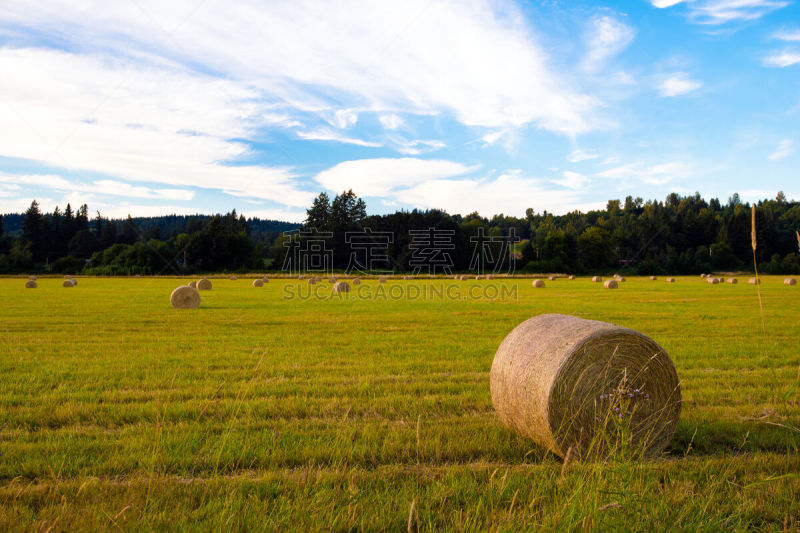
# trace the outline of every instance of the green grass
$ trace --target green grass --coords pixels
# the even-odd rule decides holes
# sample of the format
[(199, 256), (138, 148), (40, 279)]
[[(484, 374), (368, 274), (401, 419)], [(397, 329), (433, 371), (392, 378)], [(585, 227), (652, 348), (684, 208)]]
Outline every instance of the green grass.
[[(502, 300), (481, 297), (416, 299), (364, 298), (284, 299), (285, 290), (309, 287), (296, 281), (274, 280), (257, 290), (246, 280), (217, 279), (198, 310), (173, 311), (168, 302), (171, 289), (187, 280), (82, 278), (76, 288), (61, 288), (59, 279), (39, 279), (39, 289), (26, 290), (22, 279), (0, 279), (0, 530), (329, 530), (405, 530), (409, 524), (422, 530), (615, 530), (648, 531), (790, 530), (800, 527), (800, 389), (800, 288), (783, 286), (781, 277), (763, 277), (762, 291), (768, 336), (762, 336), (755, 287), (746, 284), (710, 286), (699, 278), (685, 277), (672, 284), (633, 277), (612, 292), (586, 279), (550, 281), (545, 289), (532, 289), (529, 280), (390, 282), (384, 286), (452, 286), (465, 295), (467, 288), (503, 285), (513, 293)], [(496, 347), (514, 326), (535, 314), (557, 312), (617, 323), (643, 332), (662, 344), (673, 359), (681, 377), (684, 403), (678, 432), (662, 457), (636, 462), (572, 463), (562, 470), (561, 460), (500, 425), (490, 403), (489, 372)], [(361, 286), (375, 294), (379, 286), (370, 280)], [(319, 295), (330, 296), (328, 283), (318, 284)]]

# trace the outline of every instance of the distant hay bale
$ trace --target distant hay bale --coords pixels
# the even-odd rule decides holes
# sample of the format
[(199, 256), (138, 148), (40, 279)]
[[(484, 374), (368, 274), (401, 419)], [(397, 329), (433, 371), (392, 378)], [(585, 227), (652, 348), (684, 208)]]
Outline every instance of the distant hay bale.
[(493, 280), (494, 278), (494, 276), (492, 275), (486, 275), (486, 280)]
[(748, 283), (752, 285), (760, 284), (760, 279), (756, 278), (749, 278)]
[(720, 284), (725, 282), (725, 278), (723, 277), (719, 277), (716, 279), (718, 279)]
[(615, 276), (615, 278), (614, 279), (619, 282), (625, 282), (626, 280), (627, 279), (623, 276)]
[(197, 281), (191, 281), (188, 285), (189, 287), (197, 289)]
[(346, 293), (350, 292), (350, 285), (345, 281), (339, 281), (334, 284), (333, 288), (333, 292), (338, 293)]
[(33, 281), (37, 280), (37, 276), (33, 275), (31, 276), (29, 276), (29, 280), (33, 280)]
[(731, 284), (737, 284), (738, 282), (739, 281), (735, 278), (728, 278), (726, 281), (726, 283)]
[(556, 279), (556, 277), (552, 275), (548, 277), (548, 280), (551, 281), (555, 281)]
[(25, 288), (37, 288), (38, 286), (37, 282), (35, 280), (31, 279), (25, 282)]
[(574, 280), (575, 278), (575, 276), (573, 275), (569, 275), (568, 278), (568, 280)]
[[(571, 449), (577, 458), (601, 456), (620, 444), (619, 438), (631, 439), (624, 445), (647, 456), (658, 455), (671, 440), (679, 420), (681, 408), (681, 391), (677, 373), (668, 355), (660, 345), (642, 333), (613, 324), (557, 314), (543, 314), (523, 322), (508, 334), (496, 352), (490, 373), (490, 384), (492, 403), (502, 423), (562, 457)], [(624, 417), (627, 430), (621, 433), (617, 421)]]
[(466, 275), (461, 275), (460, 277), (460, 281), (466, 281), (467, 279)]
[(402, 279), (406, 281), (412, 280), (412, 277), (407, 275), (405, 277), (404, 275)]
[(592, 278), (592, 282), (602, 282), (602, 277), (598, 276), (593, 276)]
[(307, 282), (309, 285), (313, 285), (317, 283), (316, 279), (312, 277), (313, 278), (309, 278)]
[(381, 276), (378, 278), (378, 282), (381, 283), (386, 283), (387, 279), (385, 276)]
[(545, 283), (544, 280), (540, 279), (535, 279), (537, 280), (533, 280), (532, 285), (535, 288), (543, 288), (545, 287)]
[(718, 278), (714, 277), (707, 277), (706, 279), (707, 283), (712, 284), (719, 284), (720, 282)]
[(478, 276), (475, 276), (475, 280), (482, 280), (483, 278), (484, 277), (480, 275), (476, 275)]
[(784, 280), (784, 285), (789, 286), (793, 286), (797, 283), (795, 278), (787, 278), (785, 279)]
[(230, 280), (235, 281), (238, 279), (237, 276), (232, 276), (231, 275)]
[(328, 281), (329, 283), (334, 284), (338, 281), (336, 276), (331, 276)]
[(603, 286), (607, 289), (617, 289), (618, 287), (618, 283), (616, 280), (610, 279), (604, 282)]
[(74, 285), (72, 281), (68, 279), (65, 279), (62, 284), (62, 287), (68, 287), (66, 288), (73, 287), (74, 287)]
[(201, 301), (201, 297), (198, 290), (187, 285), (182, 285), (173, 290), (170, 296), (170, 302), (173, 308), (178, 309), (191, 309), (198, 308)]
[(657, 280), (657, 277), (653, 275), (651, 275), (649, 279), (654, 281)]
[(268, 283), (269, 282), (269, 278), (266, 276), (265, 275), (262, 279), (263, 284), (264, 283)]
[(704, 278), (708, 276), (706, 275), (708, 274), (702, 273), (701, 272), (700, 277)]
[(459, 280), (460, 278), (460, 276), (458, 275), (454, 275), (453, 279), (455, 280)]
[(361, 281), (358, 277), (354, 277), (356, 278), (353, 278), (352, 283), (354, 285), (358, 285), (362, 282)]
[(74, 286), (78, 284), (78, 280), (74, 278), (72, 278), (69, 280), (73, 285)]
[(302, 280), (301, 281), (305, 279), (305, 276), (303, 275), (299, 275), (298, 278), (298, 280)]
[(675, 283), (675, 279), (672, 277), (667, 277), (666, 280), (667, 283)]
[(263, 287), (264, 283), (262, 279), (254, 279), (252, 283), (253, 287)]
[(209, 279), (204, 278), (198, 281), (197, 280), (196, 289), (199, 290), (211, 290), (212, 288), (212, 284)]

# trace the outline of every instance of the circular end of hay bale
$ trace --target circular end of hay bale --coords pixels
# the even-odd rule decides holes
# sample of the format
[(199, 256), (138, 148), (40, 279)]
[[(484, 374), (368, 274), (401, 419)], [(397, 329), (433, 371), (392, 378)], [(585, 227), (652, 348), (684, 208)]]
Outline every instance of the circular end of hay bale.
[(34, 280), (32, 279), (25, 282), (25, 288), (37, 288), (38, 286), (37, 282)]
[(657, 281), (657, 277), (653, 275), (648, 279), (655, 281), (656, 279)]
[(760, 279), (756, 278), (750, 278), (748, 281), (749, 284), (753, 285), (760, 284)]
[(784, 280), (784, 285), (790, 286), (794, 286), (797, 283), (795, 278), (787, 278), (785, 279)]
[(592, 282), (602, 282), (602, 277), (598, 276), (593, 276), (592, 278)]
[(608, 323), (555, 314), (545, 314), (528, 319), (510, 332), (495, 354), (490, 377), (492, 403), (501, 421), (507, 426), (563, 457), (571, 447), (578, 457), (601, 456), (618, 447), (624, 439), (628, 449), (648, 456), (660, 453), (671, 439), (677, 426), (681, 408), (681, 391), (675, 367), (664, 349), (650, 338), (636, 331)]
[(333, 288), (333, 292), (338, 293), (346, 293), (350, 292), (350, 285), (345, 281), (339, 281), (334, 284)]
[(72, 281), (68, 279), (65, 279), (62, 284), (62, 287), (67, 287), (65, 288), (73, 287), (74, 285)]
[(675, 279), (671, 277), (667, 277), (666, 280), (667, 283), (675, 283)]
[(543, 288), (545, 287), (545, 283), (544, 280), (540, 279), (535, 279), (537, 280), (533, 280), (532, 285), (535, 288)]
[(381, 283), (386, 283), (387, 280), (385, 276), (381, 276), (378, 278), (378, 282)]
[(189, 287), (197, 289), (197, 281), (191, 281), (188, 285)]
[(205, 278), (198, 281), (197, 280), (196, 287), (194, 287), (198, 290), (211, 290), (212, 288), (212, 283), (207, 279)]
[(264, 284), (263, 280), (259, 279), (255, 279), (252, 283), (253, 287), (263, 287)]
[(175, 288), (170, 296), (170, 302), (173, 308), (178, 309), (191, 309), (200, 307), (201, 297), (197, 290), (187, 285), (186, 285)]
[(618, 284), (616, 280), (610, 279), (604, 282), (603, 286), (607, 289), (616, 289), (618, 288)]
[(354, 285), (358, 285), (362, 282), (361, 281), (360, 279), (356, 277), (357, 278), (353, 278), (352, 283)]

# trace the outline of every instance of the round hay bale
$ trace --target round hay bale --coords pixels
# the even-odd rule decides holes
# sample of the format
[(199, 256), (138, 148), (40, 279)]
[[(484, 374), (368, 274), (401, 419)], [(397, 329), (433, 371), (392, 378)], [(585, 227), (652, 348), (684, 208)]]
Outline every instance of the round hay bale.
[(197, 280), (196, 289), (199, 290), (211, 290), (212, 288), (212, 283), (207, 279), (205, 278), (198, 281)]
[(35, 280), (31, 279), (25, 282), (25, 288), (37, 288), (38, 286), (37, 282)]
[(598, 276), (593, 276), (592, 278), (592, 282), (602, 282), (602, 277)]
[(556, 277), (552, 275), (548, 277), (548, 280), (551, 281), (555, 281), (556, 279)]
[(329, 283), (334, 284), (337, 282), (337, 278), (335, 276), (331, 276), (328, 281)]
[(62, 284), (62, 287), (68, 287), (66, 288), (73, 287), (74, 287), (74, 285), (71, 280), (67, 279), (65, 279)]
[(493, 280), (494, 278), (494, 276), (492, 275), (486, 275), (486, 280)]
[(385, 276), (381, 276), (378, 278), (378, 282), (381, 283), (386, 283), (387, 279)]
[(235, 281), (238, 279), (237, 276), (232, 276), (231, 275), (230, 280)]
[(738, 282), (739, 281), (735, 278), (728, 278), (726, 281), (726, 283), (731, 284), (737, 284)]
[(298, 280), (302, 280), (301, 281), (305, 279), (305, 276), (301, 275), (299, 275), (298, 278)]
[(263, 284), (264, 283), (268, 283), (269, 282), (269, 278), (266, 276), (265, 275), (262, 279)]
[(189, 287), (197, 289), (197, 281), (191, 281), (188, 285)]
[(784, 280), (784, 285), (789, 286), (793, 286), (797, 283), (795, 278), (787, 278), (785, 279)]
[(312, 277), (313, 278), (309, 278), (307, 282), (309, 286), (310, 285), (313, 285), (317, 283), (317, 281), (316, 279)]
[(651, 275), (649, 279), (654, 281), (657, 280), (657, 277), (653, 275)]
[[(681, 391), (675, 367), (664, 349), (649, 337), (633, 330), (608, 323), (557, 314), (542, 314), (521, 323), (505, 338), (495, 354), (490, 380), (492, 402), (501, 422), (563, 458), (571, 447), (578, 458), (602, 455), (619, 443), (619, 439), (627, 436), (629, 449), (651, 455), (660, 453), (671, 439), (677, 426), (681, 408)], [(620, 431), (623, 422), (628, 431)]]
[(460, 278), (460, 276), (458, 275), (454, 275), (453, 279), (455, 280), (459, 280)]
[(725, 278), (723, 277), (718, 277), (720, 278), (716, 278), (718, 279), (720, 284), (725, 282)]
[(408, 281), (412, 280), (412, 277), (410, 276), (403, 276), (402, 280)]
[(482, 280), (483, 278), (484, 277), (480, 275), (476, 275), (478, 276), (475, 276), (475, 280)]
[(198, 308), (201, 301), (201, 297), (198, 291), (194, 288), (187, 285), (183, 285), (174, 289), (170, 296), (170, 302), (173, 308), (178, 309), (191, 309)]
[(356, 277), (357, 278), (353, 278), (352, 283), (354, 285), (358, 285), (362, 282), (361, 281), (360, 279)]
[(346, 293), (350, 292), (350, 285), (345, 281), (339, 281), (334, 284), (333, 288), (333, 292), (338, 293)]
[(615, 276), (615, 280), (619, 282), (625, 282), (626, 280), (627, 279), (623, 276)]
[(29, 280), (33, 280), (33, 281), (37, 280), (37, 276), (33, 275), (31, 276), (29, 276)]
[(708, 276), (706, 275), (708, 274), (702, 273), (701, 272), (700, 277), (704, 278)]
[(264, 283), (262, 279), (254, 279), (252, 283), (253, 287), (263, 287)]
[(569, 275), (568, 278), (568, 280), (574, 280), (575, 278), (575, 276), (573, 275)]
[(712, 284), (719, 284), (719, 279), (715, 277), (707, 277), (706, 279), (707, 283)]
[(666, 280), (667, 283), (675, 283), (675, 279), (671, 277), (667, 277)]
[(69, 280), (74, 286), (78, 284), (78, 280), (74, 278), (72, 278)]
[(617, 289), (618, 287), (618, 283), (616, 280), (610, 279), (604, 282), (603, 286), (607, 289)]
[(533, 280), (532, 285), (535, 288), (543, 288), (545, 287), (545, 283), (544, 280), (540, 279), (535, 279), (537, 280)]
[(748, 283), (752, 285), (760, 284), (760, 279), (756, 278), (749, 278)]

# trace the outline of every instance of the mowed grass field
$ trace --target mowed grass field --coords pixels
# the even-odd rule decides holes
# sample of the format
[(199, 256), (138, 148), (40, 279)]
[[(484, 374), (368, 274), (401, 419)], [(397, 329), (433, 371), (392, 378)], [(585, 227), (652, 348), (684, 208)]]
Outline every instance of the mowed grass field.
[[(80, 278), (77, 288), (61, 288), (61, 279), (40, 279), (38, 290), (24, 289), (24, 279), (0, 279), (0, 530), (395, 530), (613, 530), (644, 531), (797, 530), (800, 526), (800, 287), (784, 287), (782, 278), (766, 276), (761, 287), (767, 334), (762, 335), (756, 288), (741, 277), (739, 285), (710, 285), (698, 277), (679, 277), (675, 284), (632, 277), (613, 291), (587, 279), (547, 281), (545, 289), (533, 289), (529, 278), (486, 281), (389, 281), (379, 295), (376, 281), (365, 281), (361, 294), (330, 298), (330, 284), (317, 285), (319, 298), (308, 298), (306, 282), (273, 279), (262, 288), (252, 288), (250, 279), (216, 279), (197, 310), (172, 310), (169, 292), (189, 279), (146, 278), (136, 279)], [(683, 410), (678, 432), (661, 458), (568, 464), (500, 425), (491, 405), (489, 374), (495, 350), (513, 327), (533, 315), (554, 312), (612, 322), (644, 332), (665, 347), (675, 363), (683, 386)], [(450, 287), (450, 293), (425, 299), (404, 292), (412, 285)]]

